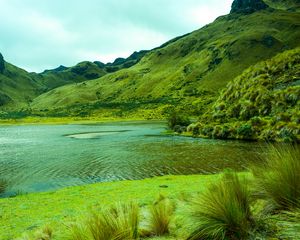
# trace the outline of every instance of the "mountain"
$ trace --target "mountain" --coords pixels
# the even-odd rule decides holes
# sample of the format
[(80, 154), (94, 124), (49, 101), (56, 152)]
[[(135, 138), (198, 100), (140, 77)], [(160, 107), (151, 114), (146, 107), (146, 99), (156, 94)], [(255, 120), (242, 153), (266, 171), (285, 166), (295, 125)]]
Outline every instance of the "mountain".
[(77, 83), (85, 81), (99, 78), (109, 73), (115, 72), (122, 69), (131, 67), (139, 62), (140, 60), (147, 52), (143, 50), (139, 52), (135, 52), (127, 58), (117, 58), (113, 63), (109, 63), (105, 64), (99, 61), (92, 62), (86, 61), (79, 63), (75, 66), (69, 68), (64, 66), (59, 66), (58, 68), (50, 70), (46, 70), (42, 73), (38, 74), (32, 74), (32, 77), (42, 82), (50, 90), (55, 88), (61, 86), (72, 83)]
[(74, 83), (78, 83), (89, 80), (101, 77), (109, 73), (117, 71), (124, 68), (128, 68), (138, 63), (143, 56), (148, 52), (146, 51), (141, 51), (139, 52), (135, 52), (127, 58), (118, 58), (112, 63), (105, 64), (98, 61), (92, 62), (82, 62), (73, 67), (59, 66), (57, 69), (47, 70), (41, 73), (30, 73), (11, 64), (5, 61), (1, 53), (0, 54), (0, 109), (3, 111), (8, 111), (19, 112), (22, 117), (26, 111), (28, 111), (29, 106), (33, 99), (41, 94), (61, 86)]
[[(104, 76), (98, 79), (64, 86), (45, 93), (35, 98), (31, 106), (33, 113), (51, 115), (76, 115), (85, 116), (89, 115), (126, 117), (135, 116), (150, 118), (160, 117), (175, 107), (197, 116), (203, 114), (219, 95), (220, 91), (226, 86), (228, 82), (240, 75), (247, 68), (263, 60), (269, 59), (281, 52), (295, 48), (300, 45), (300, 14), (296, 11), (284, 10), (278, 7), (281, 4), (277, 1), (272, 1), (277, 7), (265, 7), (262, 1), (250, 0), (242, 0), (243, 5), (239, 5), (240, 0), (234, 0), (232, 13), (218, 18), (213, 22), (200, 29), (182, 37), (178, 38), (159, 48), (147, 52), (140, 62), (133, 66)], [(242, 11), (251, 7), (251, 11)], [(239, 6), (238, 12), (234, 6)]]
[(230, 81), (217, 100), (213, 105), (201, 118), (199, 123), (190, 127), (194, 134), (215, 138), (219, 138), (224, 139), (229, 138), (248, 139), (277, 140), (281, 139), (289, 141), (300, 140), (300, 48), (287, 51), (276, 56), (269, 60), (260, 62), (246, 70), (238, 77), (232, 81)]

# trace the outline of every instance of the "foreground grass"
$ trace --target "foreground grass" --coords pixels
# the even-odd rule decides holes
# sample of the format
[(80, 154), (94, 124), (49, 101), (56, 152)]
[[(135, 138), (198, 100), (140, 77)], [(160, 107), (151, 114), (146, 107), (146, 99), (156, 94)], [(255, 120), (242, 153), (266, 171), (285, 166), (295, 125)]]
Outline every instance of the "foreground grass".
[(300, 209), (300, 148), (293, 145), (280, 145), (278, 146), (272, 145), (268, 147), (270, 154), (268, 158), (259, 165), (252, 168), (257, 180), (257, 195), (267, 201), (266, 207), (266, 211), (272, 212), (281, 210), (292, 211), (295, 209)]
[(221, 181), (210, 185), (206, 191), (195, 199), (192, 204), (192, 209), (191, 213), (194, 224), (196, 227), (188, 239), (190, 240), (207, 239), (223, 240), (224, 239), (248, 239), (254, 224), (253, 216), (251, 210), (251, 194), (249, 190), (248, 184), (245, 179), (241, 180), (236, 173), (229, 172), (224, 174)]
[(129, 202), (133, 200), (138, 202), (139, 206), (150, 205), (157, 196), (161, 194), (167, 196), (171, 199), (180, 199), (187, 195), (200, 193), (205, 190), (209, 183), (213, 182), (219, 179), (219, 175), (192, 175), (188, 176), (167, 176), (135, 181), (124, 181), (108, 183), (103, 183), (67, 188), (54, 192), (38, 193), (18, 196), (14, 198), (0, 199), (0, 239), (6, 240), (15, 238), (20, 236), (20, 234), (34, 232), (38, 229), (49, 224), (54, 230), (53, 239), (62, 239), (68, 230), (68, 224), (77, 220), (82, 217), (84, 219), (88, 212), (101, 210), (101, 208), (105, 207), (117, 202)]

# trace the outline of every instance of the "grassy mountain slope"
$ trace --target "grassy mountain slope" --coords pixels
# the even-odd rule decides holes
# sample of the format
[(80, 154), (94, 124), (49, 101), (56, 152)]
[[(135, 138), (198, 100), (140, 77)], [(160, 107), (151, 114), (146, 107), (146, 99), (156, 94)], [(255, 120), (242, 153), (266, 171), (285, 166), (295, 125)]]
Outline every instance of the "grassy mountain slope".
[(99, 78), (109, 73), (115, 72), (119, 70), (124, 68), (128, 68), (134, 65), (139, 62), (142, 57), (148, 52), (146, 51), (141, 51), (139, 52), (135, 52), (127, 58), (117, 58), (113, 63), (109, 63), (105, 64), (101, 62), (97, 61), (93, 62), (86, 61), (79, 63), (75, 66), (69, 68), (62, 66), (52, 70), (46, 70), (42, 73), (38, 74), (33, 73), (31, 76), (41, 82), (46, 86), (48, 91), (57, 87), (72, 83), (77, 83), (85, 81)]
[(30, 73), (4, 61), (2, 54), (0, 54), (0, 109), (3, 111), (9, 111), (22, 112), (27, 111), (32, 100), (41, 94), (58, 87), (69, 84), (76, 83), (98, 78), (115, 71), (132, 66), (139, 62), (142, 57), (148, 52), (146, 50), (134, 53), (126, 59), (120, 58), (116, 59), (113, 63), (104, 64), (100, 62), (82, 62), (73, 67), (69, 68), (62, 66), (52, 70), (46, 70), (42, 73)]
[(4, 62), (4, 68), (0, 74), (0, 108), (4, 110), (8, 108), (27, 108), (32, 98), (42, 93), (44, 86), (40, 83), (31, 78), (29, 74), (24, 70), (16, 67), (8, 63)]
[(110, 114), (130, 114), (138, 110), (142, 112), (148, 111), (164, 113), (165, 109), (171, 106), (179, 106), (193, 114), (202, 114), (210, 103), (218, 96), (219, 90), (225, 87), (228, 82), (239, 75), (250, 66), (262, 60), (268, 59), (280, 52), (299, 46), (300, 30), (300, 13), (272, 9), (268, 9), (248, 15), (234, 14), (220, 17), (213, 23), (208, 25), (161, 48), (148, 52), (137, 65), (105, 76), (99, 79), (77, 84), (70, 85), (55, 89), (36, 98), (30, 106), (37, 112), (47, 109), (47, 115), (55, 113), (80, 115), (99, 114), (104, 110)]
[(261, 62), (247, 69), (244, 73), (228, 84), (218, 99), (207, 113), (201, 118), (200, 122), (189, 129), (195, 133), (214, 138), (232, 138), (272, 140), (281, 139), (290, 141), (300, 139), (300, 47), (280, 54), (269, 60)]
[(265, 0), (263, 1), (271, 7), (277, 9), (287, 10), (296, 11), (300, 11), (300, 1), (298, 0)]

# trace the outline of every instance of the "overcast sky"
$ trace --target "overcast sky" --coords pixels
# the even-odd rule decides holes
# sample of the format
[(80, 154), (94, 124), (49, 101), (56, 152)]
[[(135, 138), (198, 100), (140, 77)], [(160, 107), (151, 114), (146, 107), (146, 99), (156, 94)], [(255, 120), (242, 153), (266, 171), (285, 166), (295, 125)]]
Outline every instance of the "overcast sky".
[(149, 49), (156, 47), (177, 36), (193, 31), (213, 21), (216, 17), (226, 14), (230, 11), (232, 0), (0, 0), (0, 51), (4, 56), (5, 60), (29, 71), (38, 71), (54, 68), (60, 65), (71, 66), (83, 60), (109, 62), (118, 57), (126, 57), (136, 50)]

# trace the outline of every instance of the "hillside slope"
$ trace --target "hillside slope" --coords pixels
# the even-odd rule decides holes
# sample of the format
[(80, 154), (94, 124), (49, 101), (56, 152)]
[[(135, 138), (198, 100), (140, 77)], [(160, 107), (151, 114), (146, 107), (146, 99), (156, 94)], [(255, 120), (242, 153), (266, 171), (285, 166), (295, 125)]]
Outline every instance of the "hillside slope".
[(128, 69), (109, 74), (99, 79), (77, 84), (65, 86), (46, 93), (33, 100), (31, 107), (37, 112), (47, 109), (49, 115), (56, 113), (76, 115), (98, 115), (104, 109), (112, 114), (130, 114), (140, 110), (151, 110), (164, 112), (169, 106), (175, 106), (183, 108), (192, 114), (198, 115), (204, 112), (207, 104), (211, 103), (218, 93), (228, 82), (239, 75), (250, 66), (262, 60), (268, 59), (280, 52), (299, 46), (300, 32), (300, 14), (296, 12), (268, 9), (270, 8), (250, 14), (230, 14), (219, 18), (212, 23), (164, 47), (148, 52), (138, 64)]
[(79, 63), (75, 66), (71, 67), (59, 66), (58, 68), (50, 70), (46, 70), (39, 74), (32, 73), (31, 77), (41, 82), (46, 86), (48, 91), (57, 87), (72, 83), (77, 83), (85, 81), (99, 78), (109, 73), (115, 72), (125, 68), (128, 68), (138, 63), (141, 59), (148, 51), (143, 50), (139, 52), (135, 52), (127, 58), (117, 58), (113, 63), (109, 63), (105, 64), (99, 61), (92, 62), (86, 61)]
[(300, 141), (300, 47), (280, 54), (269, 60), (261, 62), (256, 65), (249, 68), (240, 76), (230, 82), (221, 94), (219, 98), (201, 119), (199, 123), (191, 126), (189, 130), (194, 132), (195, 135), (200, 135), (215, 138), (219, 138), (224, 139), (228, 138), (249, 139)]
[(43, 92), (44, 86), (40, 83), (31, 78), (29, 74), (24, 70), (5, 62), (2, 57), (2, 67), (0, 73), (0, 109), (4, 110), (12, 108), (17, 108), (21, 109), (24, 108), (28, 108), (28, 105), (33, 97), (37, 96)]
[(300, 11), (300, 1), (298, 0), (264, 0), (265, 3), (271, 7), (277, 9), (293, 11)]
[(80, 63), (73, 67), (69, 67), (59, 66), (57, 69), (47, 70), (41, 73), (30, 73), (11, 64), (5, 61), (1, 53), (0, 54), (0, 110), (16, 113), (8, 116), (17, 117), (15, 114), (22, 116), (28, 111), (29, 105), (33, 99), (41, 94), (58, 87), (73, 83), (77, 83), (101, 77), (109, 73), (117, 71), (124, 68), (128, 68), (138, 63), (143, 56), (148, 52), (146, 51), (141, 51), (139, 52), (135, 52), (127, 58), (118, 58), (112, 63), (105, 64), (98, 61), (92, 62), (85, 61)]

